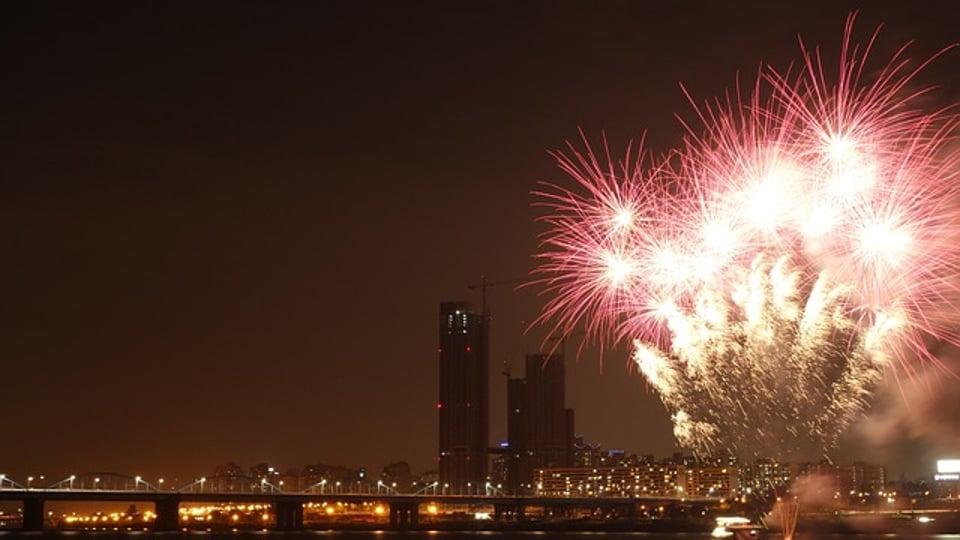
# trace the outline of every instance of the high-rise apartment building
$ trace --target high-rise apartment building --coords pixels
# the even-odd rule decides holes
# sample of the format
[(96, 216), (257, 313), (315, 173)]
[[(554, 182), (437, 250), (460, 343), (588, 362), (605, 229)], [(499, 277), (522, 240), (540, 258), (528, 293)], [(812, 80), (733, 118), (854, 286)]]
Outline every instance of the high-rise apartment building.
[(445, 302), (440, 304), (439, 323), (439, 399), (437, 404), (439, 416), (439, 481), (447, 493), (465, 493), (483, 488), (487, 476), (487, 450), (489, 437), (489, 321), (485, 314), (472, 312), (469, 302)]

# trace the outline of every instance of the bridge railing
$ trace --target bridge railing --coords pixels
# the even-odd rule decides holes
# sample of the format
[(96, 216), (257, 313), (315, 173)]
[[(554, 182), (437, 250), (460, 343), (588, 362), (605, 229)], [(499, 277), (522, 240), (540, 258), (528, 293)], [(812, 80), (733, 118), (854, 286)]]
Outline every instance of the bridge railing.
[(55, 490), (67, 490), (80, 489), (128, 491), (161, 491), (158, 487), (139, 476), (133, 476), (121, 473), (109, 472), (101, 472), (97, 473), (85, 473), (77, 475), (72, 475), (44, 487), (42, 489)]
[(18, 483), (4, 474), (0, 474), (0, 489), (26, 489), (26, 487)]

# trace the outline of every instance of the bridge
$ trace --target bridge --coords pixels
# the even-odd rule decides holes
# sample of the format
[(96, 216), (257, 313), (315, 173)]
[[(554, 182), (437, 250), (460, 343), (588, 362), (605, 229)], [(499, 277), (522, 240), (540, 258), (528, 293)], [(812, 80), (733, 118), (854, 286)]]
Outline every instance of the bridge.
[[(140, 502), (153, 504), (156, 517), (153, 523), (153, 531), (172, 531), (180, 529), (180, 505), (211, 503), (256, 504), (270, 505), (275, 518), (274, 527), (279, 530), (298, 530), (304, 528), (304, 506), (310, 504), (350, 504), (377, 503), (389, 508), (389, 528), (398, 530), (415, 528), (420, 524), (421, 506), (429, 504), (450, 505), (483, 505), (494, 508), (492, 519), (498, 521), (524, 521), (527, 508), (539, 507), (563, 513), (576, 508), (600, 508), (606, 511), (619, 510), (626, 515), (639, 504), (647, 503), (656, 504), (676, 503), (686, 499), (675, 497), (576, 497), (514, 496), (499, 494), (482, 494), (460, 495), (422, 493), (404, 494), (385, 488), (383, 493), (335, 493), (325, 490), (326, 482), (318, 482), (299, 492), (286, 492), (263, 479), (239, 476), (200, 478), (178, 488), (165, 490), (138, 477), (116, 473), (89, 473), (82, 475), (73, 475), (44, 487), (35, 487), (22, 484), (0, 475), (0, 501), (20, 501), (22, 505), (23, 530), (40, 530), (44, 528), (45, 504), (49, 502)], [(696, 499), (700, 502), (715, 502), (720, 499)]]

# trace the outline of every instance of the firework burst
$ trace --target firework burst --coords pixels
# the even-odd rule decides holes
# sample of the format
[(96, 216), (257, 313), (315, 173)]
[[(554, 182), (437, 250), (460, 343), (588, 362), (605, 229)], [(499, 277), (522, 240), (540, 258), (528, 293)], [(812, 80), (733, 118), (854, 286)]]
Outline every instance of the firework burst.
[(577, 182), (572, 190), (548, 183), (537, 195), (548, 211), (537, 273), (550, 298), (540, 319), (566, 335), (582, 322), (593, 337), (633, 342), (633, 359), (673, 416), (677, 441), (699, 453), (788, 453), (811, 445), (823, 452), (865, 410), (871, 390), (885, 373), (909, 374), (936, 359), (925, 349), (925, 338), (957, 341), (955, 280), (960, 261), (952, 244), (958, 233), (957, 189), (960, 154), (947, 145), (957, 132), (957, 119), (946, 110), (928, 111), (919, 105), (926, 90), (910, 90), (922, 63), (913, 68), (903, 48), (868, 81), (867, 58), (877, 33), (862, 48), (851, 44), (853, 17), (849, 17), (837, 77), (828, 77), (819, 51), (802, 48), (801, 69), (791, 72), (764, 71), (744, 98), (739, 88), (731, 97), (694, 107), (703, 128), (690, 127), (684, 143), (661, 160), (650, 159), (637, 149), (620, 161), (572, 146), (555, 154), (561, 168)]

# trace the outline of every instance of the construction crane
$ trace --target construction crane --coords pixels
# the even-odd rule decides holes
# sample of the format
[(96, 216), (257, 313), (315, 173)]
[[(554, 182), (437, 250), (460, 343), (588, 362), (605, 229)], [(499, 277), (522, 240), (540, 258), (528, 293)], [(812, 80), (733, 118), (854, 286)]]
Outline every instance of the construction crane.
[(489, 316), (487, 305), (487, 290), (488, 288), (520, 282), (524, 278), (515, 278), (490, 282), (483, 273), (481, 276), (481, 282), (478, 284), (468, 284), (466, 288), (473, 290), (480, 289), (481, 293), (481, 313), (485, 316)]
[[(516, 278), (494, 281), (488, 281), (485, 274), (481, 274), (481, 280), (479, 284), (468, 284), (467, 288), (471, 290), (479, 289), (481, 292), (481, 312), (486, 322), (489, 322), (490, 316), (487, 303), (487, 288), (520, 282), (524, 278)], [(501, 373), (508, 382), (510, 380), (511, 372), (511, 368), (508, 361), (504, 361)]]

